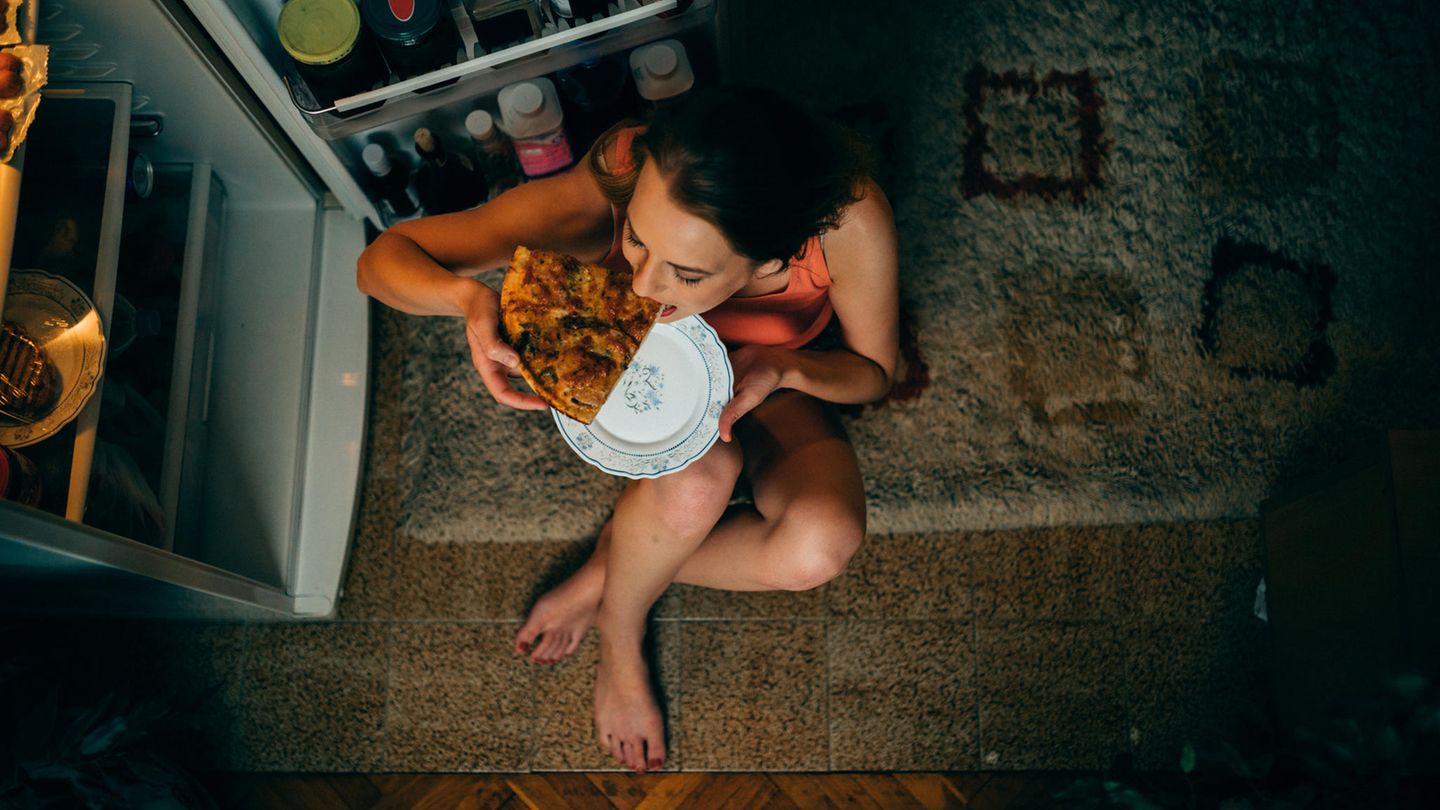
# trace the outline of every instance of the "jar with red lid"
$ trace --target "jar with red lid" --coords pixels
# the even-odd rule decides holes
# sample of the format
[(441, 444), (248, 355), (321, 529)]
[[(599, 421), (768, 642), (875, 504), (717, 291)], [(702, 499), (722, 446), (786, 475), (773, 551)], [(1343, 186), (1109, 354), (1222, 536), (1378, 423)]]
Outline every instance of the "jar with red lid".
[(392, 72), (403, 79), (425, 74), (455, 63), (460, 44), (459, 34), (448, 6), (443, 0), (360, 0), (360, 11), (366, 26), (371, 32)]

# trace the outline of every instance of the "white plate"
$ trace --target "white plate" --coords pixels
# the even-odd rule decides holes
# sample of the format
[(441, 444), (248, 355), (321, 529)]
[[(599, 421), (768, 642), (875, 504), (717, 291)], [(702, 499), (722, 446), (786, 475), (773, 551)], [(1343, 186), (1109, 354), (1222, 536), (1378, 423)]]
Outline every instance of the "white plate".
[(5, 300), (4, 319), (17, 324), (43, 349), (59, 373), (61, 393), (56, 406), (39, 420), (28, 424), (17, 424), (0, 416), (0, 445), (23, 447), (42, 441), (76, 417), (95, 391), (101, 378), (106, 349), (99, 313), (89, 298), (68, 279), (38, 271), (13, 271)]
[(725, 347), (714, 330), (697, 315), (671, 323), (657, 323), (589, 427), (552, 409), (557, 426), (570, 447), (587, 462), (609, 473), (634, 479), (658, 477), (677, 472), (705, 454), (718, 438), (718, 417), (732, 395), (733, 373)]

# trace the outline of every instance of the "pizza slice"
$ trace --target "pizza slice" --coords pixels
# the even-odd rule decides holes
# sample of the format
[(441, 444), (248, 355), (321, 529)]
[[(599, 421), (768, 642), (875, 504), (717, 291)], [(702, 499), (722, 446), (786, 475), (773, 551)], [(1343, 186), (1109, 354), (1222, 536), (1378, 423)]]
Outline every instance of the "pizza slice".
[(584, 424), (590, 424), (658, 318), (661, 304), (633, 293), (630, 271), (585, 263), (561, 253), (518, 246), (503, 280), (500, 304), (502, 336), (520, 355), (519, 372), (536, 394), (561, 413)]

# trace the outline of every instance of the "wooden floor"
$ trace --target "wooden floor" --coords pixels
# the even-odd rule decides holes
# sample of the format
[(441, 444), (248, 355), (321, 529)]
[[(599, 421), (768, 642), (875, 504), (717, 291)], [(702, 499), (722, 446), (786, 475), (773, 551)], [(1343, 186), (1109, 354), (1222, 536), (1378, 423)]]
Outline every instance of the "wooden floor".
[(997, 773), (872, 773), (838, 774), (690, 773), (636, 775), (606, 772), (494, 775), (312, 775), (218, 774), (204, 780), (222, 809), (230, 810), (407, 810), (461, 808), (465, 810), (539, 808), (546, 810), (656, 810), (660, 808), (775, 808), (927, 808), (970, 808), (974, 810), (1019, 810), (1057, 806), (1050, 798), (1084, 774), (1065, 772)]

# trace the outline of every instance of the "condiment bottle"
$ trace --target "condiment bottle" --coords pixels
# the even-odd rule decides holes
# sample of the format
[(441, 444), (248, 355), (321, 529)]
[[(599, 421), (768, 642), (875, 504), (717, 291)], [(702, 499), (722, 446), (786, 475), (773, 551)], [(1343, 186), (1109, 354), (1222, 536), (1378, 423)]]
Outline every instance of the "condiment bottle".
[(407, 171), (395, 166), (382, 144), (373, 143), (367, 145), (362, 152), (362, 158), (373, 179), (374, 186), (396, 217), (406, 217), (416, 213), (417, 208), (408, 191), (409, 180)]
[(653, 103), (660, 103), (681, 95), (690, 90), (694, 83), (694, 74), (684, 46), (678, 40), (668, 39), (638, 48), (630, 53), (630, 63), (637, 90), (642, 98)]
[(518, 183), (520, 171), (516, 159), (513, 145), (509, 138), (496, 126), (492, 115), (487, 110), (477, 109), (469, 113), (464, 120), (464, 125), (472, 141), (476, 161), (490, 181), (491, 187), (500, 191)]
[(352, 0), (291, 0), (281, 8), (277, 23), (277, 31), (280, 43), (293, 62), (305, 84), (321, 107), (329, 107), (338, 99), (368, 91), (385, 78), (385, 70), (367, 32), (362, 26), (359, 12)]
[(422, 161), (416, 176), (415, 187), (422, 206), (429, 214), (441, 214), (467, 209), (484, 201), (488, 190), (485, 178), (477, 171), (468, 157), (462, 154), (450, 154), (445, 150), (442, 139), (427, 128), (418, 128), (414, 134), (416, 150)]
[(527, 176), (535, 178), (556, 174), (573, 164), (574, 158), (563, 125), (563, 113), (553, 83), (545, 78), (537, 78), (508, 85), (500, 91), (497, 98), (501, 114), (502, 127), (514, 141), (516, 154), (522, 169)]
[(381, 52), (393, 73), (403, 79), (431, 72), (455, 63), (460, 39), (448, 6), (443, 0), (360, 0), (360, 10), (366, 25), (373, 33)]

